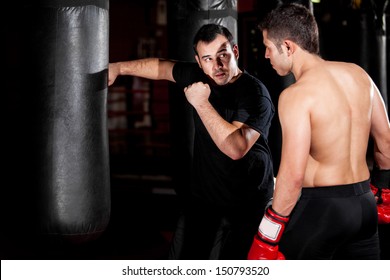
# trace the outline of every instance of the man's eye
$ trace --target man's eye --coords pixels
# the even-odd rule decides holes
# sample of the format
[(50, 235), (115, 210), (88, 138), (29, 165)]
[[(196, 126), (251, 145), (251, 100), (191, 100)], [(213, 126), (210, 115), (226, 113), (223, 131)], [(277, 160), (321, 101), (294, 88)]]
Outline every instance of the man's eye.
[(224, 59), (228, 57), (229, 56), (225, 53), (221, 54), (220, 54), (219, 58)]

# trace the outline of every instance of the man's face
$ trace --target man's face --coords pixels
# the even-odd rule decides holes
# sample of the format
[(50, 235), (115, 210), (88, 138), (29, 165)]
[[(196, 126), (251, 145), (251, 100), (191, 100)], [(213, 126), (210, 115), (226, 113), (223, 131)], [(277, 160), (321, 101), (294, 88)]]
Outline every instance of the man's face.
[(199, 65), (207, 76), (211, 79), (218, 85), (225, 85), (231, 82), (232, 78), (238, 74), (238, 70), (237, 60), (239, 55), (238, 48), (235, 44), (232, 48), (227, 38), (223, 36), (218, 34), (216, 38), (212, 42), (208, 43), (202, 41), (198, 42), (196, 49), (198, 54), (195, 57)]
[(283, 76), (287, 75), (290, 73), (291, 69), (291, 62), (289, 59), (288, 53), (286, 47), (287, 46), (281, 45), (279, 49), (268, 37), (268, 33), (265, 29), (262, 33), (263, 33), (263, 43), (266, 49), (265, 50), (265, 58), (270, 60), (270, 62), (272, 66), (277, 73), (278, 75)]

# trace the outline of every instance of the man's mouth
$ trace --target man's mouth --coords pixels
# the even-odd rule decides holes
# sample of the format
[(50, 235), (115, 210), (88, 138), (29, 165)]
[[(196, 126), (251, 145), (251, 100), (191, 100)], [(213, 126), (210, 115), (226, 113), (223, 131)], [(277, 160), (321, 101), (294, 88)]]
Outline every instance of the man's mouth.
[(218, 72), (214, 74), (215, 77), (220, 78), (226, 75), (225, 74), (224, 72)]

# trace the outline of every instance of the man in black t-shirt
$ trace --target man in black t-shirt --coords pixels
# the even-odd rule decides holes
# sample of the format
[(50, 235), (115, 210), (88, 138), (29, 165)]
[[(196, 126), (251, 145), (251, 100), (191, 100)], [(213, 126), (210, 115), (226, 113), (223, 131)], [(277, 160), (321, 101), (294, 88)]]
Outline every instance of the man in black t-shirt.
[(198, 63), (181, 62), (151, 58), (109, 64), (109, 86), (113, 83), (118, 75), (130, 75), (157, 80), (162, 79), (174, 82), (183, 88), (187, 100), (194, 108), (194, 119), (195, 133), (191, 183), (184, 204), (183, 214), (180, 218), (173, 239), (170, 259), (246, 259), (253, 238), (267, 203), (273, 196), (273, 177), (272, 158), (267, 142), (269, 128), (274, 114), (274, 107), (266, 87), (257, 79), (246, 72), (239, 69), (238, 64), (239, 51), (229, 30), (222, 26), (214, 24), (208, 24), (201, 27), (194, 39), (195, 58)]

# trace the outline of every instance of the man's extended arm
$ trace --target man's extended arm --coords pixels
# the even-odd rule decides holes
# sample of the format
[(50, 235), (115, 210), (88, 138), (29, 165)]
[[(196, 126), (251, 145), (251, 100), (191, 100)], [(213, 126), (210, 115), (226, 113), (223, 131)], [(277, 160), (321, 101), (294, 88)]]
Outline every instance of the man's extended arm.
[(146, 59), (141, 59), (129, 61), (117, 62), (109, 64), (109, 70), (108, 85), (111, 86), (119, 75), (128, 75), (140, 77), (155, 80), (166, 80), (170, 81), (175, 82), (172, 74), (172, 70), (175, 63), (174, 61), (160, 59), (158, 58), (144, 58)]

